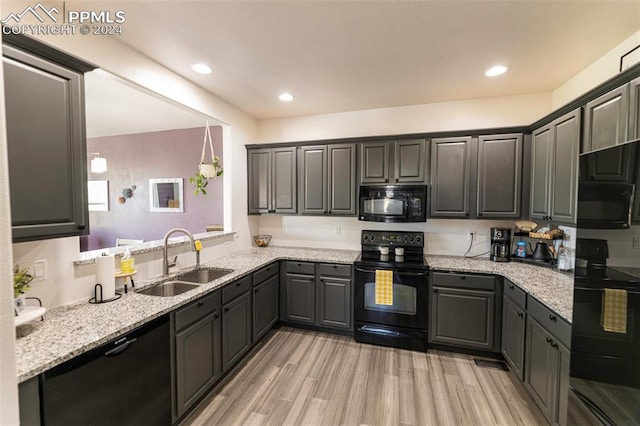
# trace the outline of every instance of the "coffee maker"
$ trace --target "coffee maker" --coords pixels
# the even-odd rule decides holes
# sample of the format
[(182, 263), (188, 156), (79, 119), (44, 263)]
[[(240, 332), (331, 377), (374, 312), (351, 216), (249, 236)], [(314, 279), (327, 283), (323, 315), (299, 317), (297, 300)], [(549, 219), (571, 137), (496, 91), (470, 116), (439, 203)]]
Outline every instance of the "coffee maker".
[(510, 261), (511, 251), (511, 228), (505, 228), (491, 227), (491, 241), (490, 260), (497, 262), (506, 262)]

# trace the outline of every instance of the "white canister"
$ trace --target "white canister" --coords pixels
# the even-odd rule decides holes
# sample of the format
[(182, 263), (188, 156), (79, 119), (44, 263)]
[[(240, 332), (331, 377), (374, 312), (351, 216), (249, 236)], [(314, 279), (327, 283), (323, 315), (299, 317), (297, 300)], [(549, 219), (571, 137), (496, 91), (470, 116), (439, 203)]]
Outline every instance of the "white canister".
[(395, 250), (395, 255), (398, 256), (404, 256), (404, 252), (405, 252), (403, 247), (396, 247)]

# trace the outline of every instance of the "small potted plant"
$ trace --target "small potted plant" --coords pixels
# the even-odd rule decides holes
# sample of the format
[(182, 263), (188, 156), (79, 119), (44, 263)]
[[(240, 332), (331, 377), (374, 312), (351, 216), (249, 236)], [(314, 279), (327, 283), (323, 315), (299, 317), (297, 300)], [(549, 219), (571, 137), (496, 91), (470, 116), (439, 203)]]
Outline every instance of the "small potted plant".
[(34, 278), (29, 272), (26, 268), (20, 269), (17, 264), (15, 267), (13, 277), (14, 289), (15, 309), (17, 313), (23, 310), (25, 306), (25, 298), (24, 293), (30, 288), (29, 284)]

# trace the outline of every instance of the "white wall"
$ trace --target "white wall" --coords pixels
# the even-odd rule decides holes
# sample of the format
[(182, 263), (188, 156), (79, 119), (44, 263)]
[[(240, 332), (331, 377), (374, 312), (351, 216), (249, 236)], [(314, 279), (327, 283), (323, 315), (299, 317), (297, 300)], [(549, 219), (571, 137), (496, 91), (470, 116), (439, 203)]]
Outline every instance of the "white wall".
[[(0, 289), (0, 419), (0, 425), (19, 425), (17, 376), (15, 352), (15, 331), (13, 313), (13, 293), (12, 286), (1, 284)], [(8, 172), (5, 115), (4, 101), (0, 105), (0, 254), (0, 283), (9, 283), (12, 279), (11, 228)], [(0, 100), (4, 100), (3, 69), (0, 62)], [(0, 4), (0, 16), (2, 16), (2, 8)]]
[(527, 126), (552, 111), (550, 92), (524, 95), (418, 105), (366, 110), (260, 121), (258, 127), (258, 143), (372, 136), (444, 131), (465, 130), (514, 126)]
[(612, 77), (619, 73), (621, 56), (640, 45), (640, 30), (611, 50), (575, 76), (553, 91), (552, 98), (553, 109), (557, 109)]

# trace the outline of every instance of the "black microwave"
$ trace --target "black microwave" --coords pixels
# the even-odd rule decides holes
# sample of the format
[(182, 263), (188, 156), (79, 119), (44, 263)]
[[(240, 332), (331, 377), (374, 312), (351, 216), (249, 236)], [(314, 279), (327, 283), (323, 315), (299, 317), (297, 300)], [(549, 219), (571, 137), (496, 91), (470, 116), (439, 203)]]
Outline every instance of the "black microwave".
[(427, 197), (427, 186), (423, 185), (399, 186), (390, 186), (361, 186), (359, 193), (359, 220), (365, 221), (388, 222), (426, 222)]
[(577, 224), (579, 228), (588, 229), (628, 229), (631, 225), (631, 221), (635, 189), (635, 185), (629, 184), (581, 182), (579, 186), (578, 197)]

